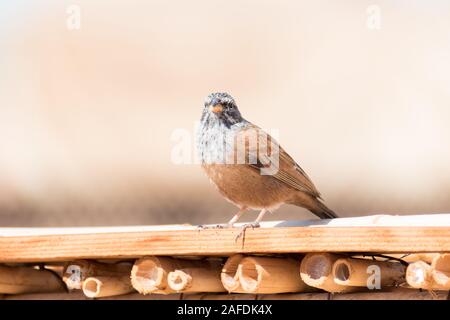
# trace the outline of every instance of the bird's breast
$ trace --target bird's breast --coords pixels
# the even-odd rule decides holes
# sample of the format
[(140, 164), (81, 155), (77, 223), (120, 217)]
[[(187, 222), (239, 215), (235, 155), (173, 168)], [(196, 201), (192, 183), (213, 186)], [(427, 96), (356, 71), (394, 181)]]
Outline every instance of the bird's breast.
[(288, 189), (270, 176), (259, 175), (260, 173), (247, 165), (234, 165), (213, 164), (205, 165), (204, 163), (203, 167), (210, 180), (217, 188), (222, 195), (228, 200), (240, 207), (246, 207), (254, 209), (269, 208), (277, 207), (281, 204), (286, 201), (290, 194)]

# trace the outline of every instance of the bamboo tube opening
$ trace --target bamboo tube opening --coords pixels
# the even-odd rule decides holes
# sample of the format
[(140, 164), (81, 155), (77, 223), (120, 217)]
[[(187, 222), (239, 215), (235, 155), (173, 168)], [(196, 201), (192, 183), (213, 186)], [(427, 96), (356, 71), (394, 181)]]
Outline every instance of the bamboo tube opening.
[(83, 284), (83, 292), (87, 297), (92, 298), (96, 297), (99, 295), (101, 286), (103, 284), (97, 279), (93, 278), (89, 278), (85, 280)]
[(450, 254), (440, 254), (435, 257), (432, 262), (432, 265), (434, 269), (439, 270), (446, 273), (450, 272)]
[(238, 272), (240, 267), (240, 263), (244, 255), (238, 254), (230, 257), (227, 260), (221, 271), (221, 280), (224, 287), (228, 292), (241, 292), (238, 291), (241, 287), (238, 275)]
[(437, 270), (433, 270), (432, 273), (433, 279), (436, 284), (444, 288), (450, 288), (450, 273), (446, 272), (442, 272)]
[(406, 278), (409, 285), (414, 288), (419, 288), (428, 289), (432, 287), (433, 283), (431, 276), (432, 267), (426, 263), (422, 261), (417, 261), (417, 262), (410, 264), (407, 269)]
[[(361, 290), (356, 287), (339, 284), (335, 282), (332, 272), (334, 263), (341, 257), (339, 255), (327, 253), (308, 253), (302, 260), (300, 267), (300, 274), (302, 279), (307, 285), (325, 290), (329, 292), (347, 292)], [(343, 267), (341, 274), (341, 278), (350, 277), (351, 269), (349, 269), (348, 276), (346, 271)]]
[(228, 274), (221, 274), (221, 280), (225, 288), (230, 292), (235, 290), (239, 287), (240, 283), (232, 275)]
[(433, 278), (434, 282), (440, 286), (440, 287), (450, 289), (450, 254), (441, 254), (437, 256), (436, 256), (432, 263), (433, 270), (432, 273)]
[(160, 288), (163, 284), (164, 280), (164, 271), (155, 261), (148, 259), (139, 262), (139, 264), (132, 269), (135, 270), (135, 276), (134, 280), (139, 283), (141, 287), (148, 288), (152, 287), (156, 289), (156, 288)]
[(261, 280), (261, 270), (259, 270), (257, 266), (253, 261), (248, 259), (244, 259), (241, 263), (239, 273), (238, 271), (240, 283), (243, 289), (248, 292), (253, 292), (257, 290), (258, 284)]
[(304, 264), (301, 265), (305, 268), (303, 270), (308, 276), (311, 280), (311, 282), (319, 284), (323, 283), (331, 272), (332, 265), (326, 255), (317, 254), (309, 257), (308, 259), (304, 259)]
[(169, 273), (168, 277), (168, 281), (170, 284), (170, 286), (173, 290), (177, 291), (181, 291), (189, 287), (192, 281), (192, 277), (188, 274), (180, 270), (176, 270), (174, 271)]
[(95, 298), (108, 297), (126, 294), (134, 291), (129, 276), (98, 276), (87, 278), (83, 283), (82, 289), (85, 296), (91, 298)]
[(350, 276), (350, 265), (346, 262), (348, 261), (337, 261), (333, 267), (333, 272), (335, 279), (340, 281), (341, 282), (346, 282), (349, 280)]
[[(135, 262), (131, 271), (131, 281), (134, 288), (139, 292), (143, 294), (153, 293), (164, 294), (174, 293), (175, 291), (168, 285), (168, 276), (172, 271), (194, 268), (201, 268), (205, 266), (205, 262), (200, 260), (177, 259), (170, 257), (148, 256), (150, 257), (144, 257), (139, 259)], [(218, 274), (221, 269), (218, 269)]]

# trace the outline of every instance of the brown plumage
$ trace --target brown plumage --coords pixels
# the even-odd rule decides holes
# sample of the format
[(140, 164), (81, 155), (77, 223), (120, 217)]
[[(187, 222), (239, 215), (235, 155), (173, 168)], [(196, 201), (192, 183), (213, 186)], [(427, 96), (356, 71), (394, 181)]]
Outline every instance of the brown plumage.
[(232, 227), (246, 209), (258, 209), (262, 211), (251, 227), (257, 226), (267, 211), (272, 211), (285, 203), (292, 204), (306, 208), (321, 218), (335, 218), (336, 214), (322, 203), (319, 191), (304, 171), (293, 159), (272, 137), (256, 126), (242, 118), (232, 97), (224, 93), (210, 94), (206, 100), (198, 136), (198, 148), (202, 162), (202, 166), (211, 181), (225, 198), (240, 208), (239, 212), (229, 221), (228, 226)]

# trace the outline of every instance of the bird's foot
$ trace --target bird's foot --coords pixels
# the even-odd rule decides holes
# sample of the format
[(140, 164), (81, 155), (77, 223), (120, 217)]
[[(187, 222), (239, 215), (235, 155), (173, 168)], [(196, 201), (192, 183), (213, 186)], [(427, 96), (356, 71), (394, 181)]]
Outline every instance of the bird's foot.
[(235, 240), (236, 243), (240, 238), (242, 238), (244, 243), (245, 239), (245, 233), (248, 228), (253, 228), (251, 229), (257, 228), (261, 227), (260, 226), (259, 222), (252, 222), (254, 223), (249, 223), (245, 224), (240, 227), (240, 231), (236, 237)]
[(197, 228), (199, 230), (216, 229), (222, 229), (231, 227), (227, 224), (218, 224), (216, 225), (198, 225)]

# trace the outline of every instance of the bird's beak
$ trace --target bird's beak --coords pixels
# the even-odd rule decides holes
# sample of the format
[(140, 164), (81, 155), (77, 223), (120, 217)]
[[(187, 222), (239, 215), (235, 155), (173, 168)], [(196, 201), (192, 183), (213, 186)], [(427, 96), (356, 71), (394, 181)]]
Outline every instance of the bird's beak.
[(220, 104), (215, 104), (217, 105), (213, 105), (209, 106), (209, 110), (214, 113), (221, 113), (223, 110), (223, 106)]

